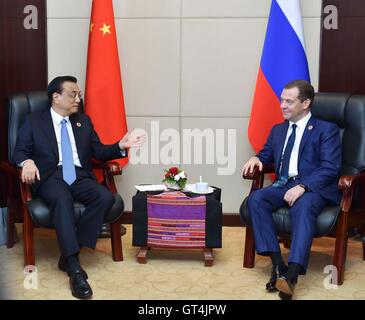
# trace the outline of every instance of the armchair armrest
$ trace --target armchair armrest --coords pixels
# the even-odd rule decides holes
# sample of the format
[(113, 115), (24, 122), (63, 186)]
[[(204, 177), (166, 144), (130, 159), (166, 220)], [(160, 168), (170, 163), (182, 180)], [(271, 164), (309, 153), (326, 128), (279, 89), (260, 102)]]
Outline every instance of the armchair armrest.
[(359, 187), (363, 189), (361, 190), (365, 190), (365, 172), (364, 172), (354, 175), (345, 175), (341, 176), (338, 183), (338, 187), (342, 192), (342, 198), (340, 206), (344, 212), (349, 212), (352, 204), (353, 202), (353, 198), (355, 194), (356, 187)]
[(22, 200), (24, 203), (32, 199), (32, 195), (30, 185), (26, 184), (21, 181), (21, 175), (22, 169), (17, 167), (6, 161), (1, 161), (0, 163), (0, 167), (6, 174), (9, 178), (9, 183), (12, 187), (13, 181), (13, 179), (16, 178), (19, 180), (19, 184), (21, 193)]
[(30, 185), (27, 184), (21, 181), (20, 182), (20, 187), (22, 199), (24, 203), (28, 201), (32, 200), (32, 194)]
[(94, 159), (92, 161), (93, 168), (97, 169), (101, 169), (103, 170), (104, 178), (104, 182), (107, 188), (113, 193), (117, 193), (117, 189), (113, 177), (117, 175), (121, 175), (122, 173), (122, 169), (119, 163), (110, 161), (111, 162), (100, 162)]
[(262, 171), (260, 172), (258, 167), (256, 166), (253, 171), (252, 173), (243, 174), (243, 179), (253, 180), (251, 188), (250, 193), (258, 189), (261, 189), (263, 185), (264, 179), (264, 175), (267, 173), (275, 173), (275, 168), (273, 163), (269, 163), (271, 164), (264, 164), (263, 167)]
[(109, 161), (111, 162), (100, 162), (96, 160), (93, 159), (92, 162), (93, 168), (97, 169), (101, 169), (105, 171), (107, 174), (112, 176), (117, 175), (121, 175), (122, 173), (122, 169), (119, 163), (114, 161), (115, 162)]
[(357, 183), (364, 184), (365, 186), (365, 172), (363, 172), (356, 175), (345, 175), (341, 176), (338, 184), (338, 188), (342, 191), (348, 190), (352, 190)]
[(263, 175), (267, 173), (275, 173), (275, 171), (274, 164), (272, 163), (268, 164), (264, 164), (263, 166), (263, 170), (260, 172), (258, 167), (256, 166), (251, 174), (249, 171), (246, 175), (244, 173), (243, 175), (243, 179), (254, 180), (258, 178), (259, 178), (260, 175)]
[(1, 161), (0, 163), (0, 167), (2, 171), (3, 171), (8, 175), (10, 175), (14, 177), (19, 177), (20, 180), (21, 176), (21, 169), (13, 165), (9, 162), (5, 161)]

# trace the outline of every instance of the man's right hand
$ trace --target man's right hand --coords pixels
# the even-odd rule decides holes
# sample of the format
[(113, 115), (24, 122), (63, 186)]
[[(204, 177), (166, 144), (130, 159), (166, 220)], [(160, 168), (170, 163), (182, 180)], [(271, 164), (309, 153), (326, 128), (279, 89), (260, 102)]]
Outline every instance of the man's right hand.
[(254, 169), (255, 166), (258, 166), (260, 171), (262, 171), (263, 167), (263, 165), (261, 161), (260, 161), (258, 157), (254, 156), (253, 156), (245, 163), (242, 169), (242, 174), (246, 175), (248, 172), (252, 173)]
[(22, 182), (28, 184), (34, 184), (36, 177), (39, 181), (40, 179), (40, 174), (38, 169), (33, 160), (30, 159), (25, 162), (22, 169), (21, 178)]

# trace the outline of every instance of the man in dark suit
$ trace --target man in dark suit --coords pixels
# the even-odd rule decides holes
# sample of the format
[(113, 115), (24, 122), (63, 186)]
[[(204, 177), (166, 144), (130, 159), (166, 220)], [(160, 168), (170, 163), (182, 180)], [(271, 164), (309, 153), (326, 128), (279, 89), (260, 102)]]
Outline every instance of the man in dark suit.
[[(340, 200), (340, 194), (337, 187), (341, 165), (341, 149), (339, 129), (336, 124), (317, 119), (311, 115), (310, 109), (314, 96), (314, 89), (307, 81), (297, 80), (287, 84), (281, 93), (281, 107), (285, 122), (274, 126), (271, 131), (264, 148), (255, 156), (249, 159), (243, 166), (243, 173), (252, 172), (255, 166), (262, 170), (263, 164), (274, 163), (278, 180), (272, 185), (258, 190), (251, 193), (248, 199), (248, 209), (252, 222), (257, 253), (263, 255), (270, 256), (272, 261), (272, 275), (266, 286), (267, 291), (272, 292), (279, 290), (279, 296), (283, 299), (291, 299), (299, 274), (305, 274), (307, 267), (317, 217), (325, 206), (339, 204)], [(285, 206), (289, 207), (291, 223), (291, 248), (287, 267), (282, 258), (273, 219), (272, 212), (276, 209)]]
[[(51, 105), (50, 110), (43, 112), (34, 112), (27, 116), (19, 131), (18, 138), (14, 154), (14, 160), (22, 169), (21, 177), (23, 182), (31, 184), (33, 190), (51, 209), (61, 254), (58, 266), (69, 275), (72, 294), (79, 299), (92, 297), (92, 290), (87, 281), (88, 276), (79, 263), (78, 254), (82, 246), (94, 248), (106, 213), (110, 210), (114, 202), (114, 196), (107, 188), (97, 182), (92, 172), (92, 157), (102, 161), (106, 161), (127, 156), (127, 150), (132, 147), (139, 147), (145, 142), (145, 136), (139, 136), (133, 133), (127, 134), (124, 138), (112, 145), (105, 145), (101, 143), (89, 117), (82, 113), (78, 113), (81, 95), (76, 78), (69, 76), (64, 76), (53, 79), (48, 85), (48, 95)], [(84, 214), (76, 224), (73, 204), (75, 200), (84, 204), (86, 208)]]

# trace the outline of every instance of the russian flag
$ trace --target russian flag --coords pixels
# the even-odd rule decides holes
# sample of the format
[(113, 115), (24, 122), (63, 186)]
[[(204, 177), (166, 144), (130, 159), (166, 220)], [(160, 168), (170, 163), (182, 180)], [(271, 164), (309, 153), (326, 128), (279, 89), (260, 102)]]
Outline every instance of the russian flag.
[(280, 107), (280, 97), (283, 87), (289, 82), (295, 80), (305, 80), (309, 81), (309, 73), (307, 60), (305, 52), (305, 48), (303, 28), (301, 16), (300, 0), (273, 0), (270, 11), (264, 45), (256, 85), (248, 130), (248, 137), (253, 149), (257, 152), (262, 149), (273, 125), (282, 122), (283, 118)]

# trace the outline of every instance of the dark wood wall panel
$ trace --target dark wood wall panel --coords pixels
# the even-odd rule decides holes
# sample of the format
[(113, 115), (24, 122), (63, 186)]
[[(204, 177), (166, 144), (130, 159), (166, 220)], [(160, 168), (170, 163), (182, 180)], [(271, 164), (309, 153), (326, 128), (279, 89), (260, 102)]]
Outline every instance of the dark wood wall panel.
[(347, 92), (355, 94), (365, 94), (365, 0), (323, 0), (322, 4), (323, 9), (328, 5), (335, 5), (338, 11), (338, 30), (331, 29), (327, 30), (323, 25), (323, 20), (328, 15), (324, 13), (322, 17), (322, 35), (321, 48), (320, 69), (319, 90), (323, 92)]
[[(7, 159), (7, 121), (6, 98), (9, 94), (23, 91), (36, 90), (42, 90), (46, 89), (47, 83), (47, 58), (46, 35), (46, 0), (0, 0), (0, 156), (1, 160)], [(34, 5), (37, 9), (38, 17), (37, 21), (38, 25), (38, 29), (33, 29), (27, 30), (24, 26), (24, 20), (29, 14), (24, 12), (24, 8), (29, 5)], [(4, 175), (0, 173), (0, 207), (6, 206), (6, 189), (7, 183)]]

